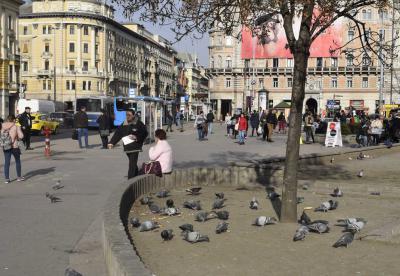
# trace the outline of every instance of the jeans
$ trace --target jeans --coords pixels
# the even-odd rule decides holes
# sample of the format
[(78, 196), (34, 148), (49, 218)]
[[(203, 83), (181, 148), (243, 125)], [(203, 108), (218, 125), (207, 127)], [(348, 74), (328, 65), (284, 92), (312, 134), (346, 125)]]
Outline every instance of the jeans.
[(129, 161), (128, 178), (129, 179), (130, 179), (137, 176), (138, 174), (138, 168), (137, 164), (139, 152), (135, 152), (131, 153), (127, 153), (127, 154)]
[(304, 126), (304, 129), (306, 133), (306, 142), (309, 142), (310, 140), (311, 137), (313, 143), (315, 142), (313, 132), (313, 130), (311, 126)]
[(245, 135), (246, 131), (244, 130), (240, 130), (239, 133), (239, 143), (244, 143), (245, 137)]
[(208, 122), (208, 133), (211, 134), (212, 134), (213, 124), (213, 122)]
[(172, 129), (172, 122), (168, 122), (166, 132), (170, 131), (170, 132), (174, 131)]
[(203, 128), (197, 128), (198, 134), (198, 139), (200, 140), (204, 139), (204, 133)]
[(21, 153), (19, 148), (17, 149), (12, 149), (3, 151), (4, 153), (4, 160), (5, 158), (4, 165), (4, 170), (5, 178), (6, 180), (10, 179), (9, 175), (9, 171), (11, 160), (11, 156), (14, 156), (15, 161), (16, 165), (17, 177), (21, 177), (21, 164), (20, 157)]
[(88, 129), (86, 128), (80, 128), (76, 129), (78, 130), (78, 137), (79, 147), (82, 148), (82, 143), (81, 139), (83, 135), (84, 137), (85, 143), (85, 147), (88, 147)]

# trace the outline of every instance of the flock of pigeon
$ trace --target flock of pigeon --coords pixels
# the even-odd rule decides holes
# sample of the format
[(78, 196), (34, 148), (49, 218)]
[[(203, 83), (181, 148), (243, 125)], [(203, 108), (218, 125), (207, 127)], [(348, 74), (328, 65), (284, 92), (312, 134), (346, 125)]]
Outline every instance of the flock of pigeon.
[[(62, 201), (61, 198), (54, 194), (47, 192), (46, 191), (45, 195), (48, 200), (50, 200), (51, 203), (57, 203)], [(58, 180), (55, 185), (52, 186), (52, 189), (56, 191), (57, 190), (59, 190), (65, 187), (62, 185), (60, 180)]]
[[(225, 205), (226, 200), (224, 193), (215, 193), (215, 198), (210, 211), (203, 211), (200, 200), (191, 199), (183, 202), (183, 207), (191, 210), (198, 211), (195, 215), (195, 221), (204, 222), (217, 217), (220, 221), (216, 226), (215, 232), (219, 234), (227, 231), (230, 224), (225, 221), (229, 219), (229, 212), (225, 210), (221, 210)], [(329, 222), (325, 220), (311, 220), (307, 213), (305, 208), (299, 220), (300, 227), (296, 231), (292, 241), (303, 241), (309, 232), (320, 233), (318, 234), (328, 233), (330, 229)], [(348, 247), (354, 239), (355, 234), (361, 231), (368, 221), (362, 218), (346, 218), (338, 220), (336, 226), (344, 227), (343, 234), (332, 247)], [(166, 207), (161, 207), (155, 204), (152, 197), (146, 195), (139, 200), (142, 205), (147, 205), (151, 213), (163, 216), (173, 216), (181, 214), (180, 208), (175, 207), (173, 199), (166, 199)], [(179, 226), (184, 240), (193, 243), (209, 241), (209, 237), (195, 230), (192, 224), (187, 223)], [(133, 228), (137, 228), (141, 232), (150, 231), (160, 227), (159, 222), (152, 220), (147, 220), (142, 222), (136, 217), (132, 217), (130, 223)], [(338, 200), (329, 200), (321, 203), (318, 207), (314, 208), (314, 212), (328, 212), (337, 209), (339, 204)], [(251, 225), (260, 226), (275, 224), (279, 221), (274, 217), (258, 216)], [(174, 236), (172, 228), (161, 231), (161, 238), (165, 241), (172, 240)], [(272, 188), (267, 190), (267, 198), (272, 201), (276, 200), (281, 196)], [(190, 195), (195, 196), (200, 194), (202, 187), (192, 187), (185, 190)], [(166, 198), (170, 196), (170, 190), (162, 190), (154, 194), (159, 198)], [(254, 196), (249, 204), (249, 209), (258, 209), (260, 204)], [(335, 188), (331, 196), (335, 198), (343, 197), (343, 193), (339, 188)], [(304, 202), (304, 197), (297, 197), (297, 204)], [(367, 157), (361, 152), (357, 159), (363, 159)], [(362, 169), (356, 176), (363, 177), (364, 173)], [(308, 186), (303, 186), (304, 191), (308, 189)], [(333, 157), (330, 162), (333, 163)]]

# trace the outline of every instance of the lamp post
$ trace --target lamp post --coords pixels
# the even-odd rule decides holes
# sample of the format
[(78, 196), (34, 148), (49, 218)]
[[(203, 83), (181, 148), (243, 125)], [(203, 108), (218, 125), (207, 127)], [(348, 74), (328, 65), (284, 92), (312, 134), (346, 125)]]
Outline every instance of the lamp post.
[(53, 75), (54, 79), (53, 88), (53, 97), (54, 105), (56, 102), (56, 67), (56, 30), (58, 30), (60, 29), (59, 25), (58, 27), (51, 27), (51, 29), (53, 32), (53, 42), (54, 52), (53, 69)]

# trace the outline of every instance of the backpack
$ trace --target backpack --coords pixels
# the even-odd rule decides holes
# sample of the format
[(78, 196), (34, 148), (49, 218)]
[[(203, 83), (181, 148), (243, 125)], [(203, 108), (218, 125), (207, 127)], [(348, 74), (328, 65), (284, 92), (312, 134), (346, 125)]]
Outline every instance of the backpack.
[(0, 136), (0, 146), (3, 147), (3, 150), (10, 150), (12, 147), (12, 140), (9, 134), (10, 129), (3, 131)]

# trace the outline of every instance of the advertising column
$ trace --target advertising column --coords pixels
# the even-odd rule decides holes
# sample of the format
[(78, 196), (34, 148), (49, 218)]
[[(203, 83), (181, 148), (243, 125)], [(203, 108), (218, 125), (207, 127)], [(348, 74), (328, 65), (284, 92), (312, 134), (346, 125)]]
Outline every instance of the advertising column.
[(258, 92), (259, 96), (258, 94), (259, 109), (261, 108), (262, 110), (266, 110), (267, 108), (267, 92), (264, 90), (262, 90)]

